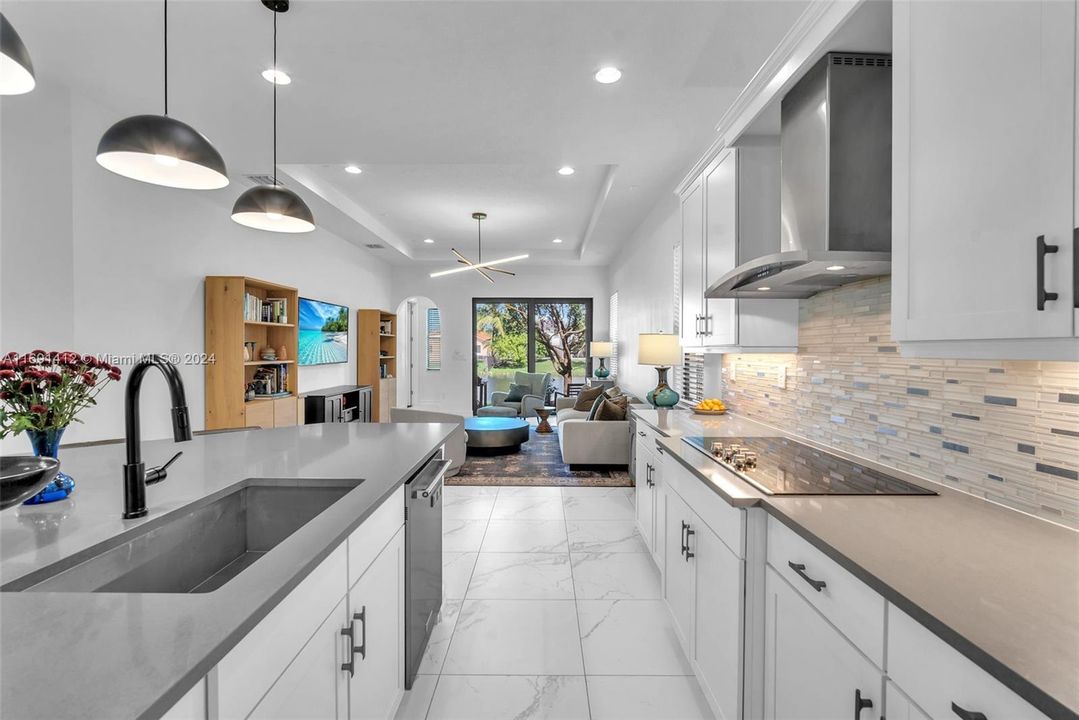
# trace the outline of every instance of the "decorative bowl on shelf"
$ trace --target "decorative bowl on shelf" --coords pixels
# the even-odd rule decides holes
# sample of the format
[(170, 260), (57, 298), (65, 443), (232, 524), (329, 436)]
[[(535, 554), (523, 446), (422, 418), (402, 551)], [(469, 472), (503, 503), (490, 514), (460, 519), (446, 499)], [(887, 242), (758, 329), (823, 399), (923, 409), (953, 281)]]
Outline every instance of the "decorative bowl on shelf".
[(692, 410), (694, 414), (703, 415), (723, 415), (727, 413), (727, 410), (706, 410), (694, 408)]
[(32, 456), (2, 456), (0, 460), (0, 511), (16, 505), (35, 495), (44, 487), (53, 481), (59, 470), (59, 462), (56, 458)]

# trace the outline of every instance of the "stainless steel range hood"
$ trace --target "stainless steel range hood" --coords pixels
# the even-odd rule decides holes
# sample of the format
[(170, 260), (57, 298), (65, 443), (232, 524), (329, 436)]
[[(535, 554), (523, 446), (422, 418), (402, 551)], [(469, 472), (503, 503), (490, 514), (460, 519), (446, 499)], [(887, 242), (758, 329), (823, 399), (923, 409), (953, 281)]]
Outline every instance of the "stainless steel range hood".
[(781, 251), (745, 262), (723, 276), (705, 292), (708, 298), (800, 299), (856, 280), (890, 273), (891, 247), (891, 56), (878, 54), (828, 53), (783, 97), (781, 109)]

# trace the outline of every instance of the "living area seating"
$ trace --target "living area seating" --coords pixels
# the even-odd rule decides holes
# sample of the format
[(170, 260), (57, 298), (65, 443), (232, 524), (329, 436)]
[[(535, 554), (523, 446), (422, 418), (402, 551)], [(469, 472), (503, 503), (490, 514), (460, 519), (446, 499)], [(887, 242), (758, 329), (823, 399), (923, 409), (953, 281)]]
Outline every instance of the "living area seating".
[(588, 420), (589, 411), (573, 409), (578, 399), (574, 397), (563, 397), (556, 400), (557, 429), (563, 462), (572, 465), (628, 465), (632, 448), (629, 420), (609, 421)]
[(447, 477), (456, 475), (466, 459), (467, 448), (466, 443), (467, 438), (464, 426), (464, 417), (460, 415), (419, 409), (394, 407), (390, 411), (390, 421), (394, 423), (456, 423), (457, 427), (447, 440), (444, 446), (445, 458), (451, 461), (450, 467), (446, 474)]
[(509, 393), (500, 391), (491, 394), (491, 407), (498, 407), (513, 408), (516, 416), (527, 419), (534, 416), (534, 409), (545, 406), (545, 400), (552, 377), (550, 373), (531, 373), (517, 371), (514, 376), (513, 384), (527, 386), (528, 392), (519, 400), (509, 400)]

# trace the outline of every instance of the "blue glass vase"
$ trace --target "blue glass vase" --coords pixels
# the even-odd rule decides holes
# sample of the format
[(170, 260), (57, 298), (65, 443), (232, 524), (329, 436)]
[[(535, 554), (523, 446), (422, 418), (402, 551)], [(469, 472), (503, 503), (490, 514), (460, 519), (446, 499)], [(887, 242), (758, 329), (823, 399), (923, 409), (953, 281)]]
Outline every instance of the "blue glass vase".
[(594, 376), (599, 379), (603, 379), (607, 378), (610, 374), (610, 370), (605, 366), (605, 362), (603, 358), (599, 358), (600, 363), (598, 368), (594, 369)]
[[(42, 457), (58, 458), (58, 452), (61, 439), (66, 428), (52, 428), (44, 430), (26, 430), (31, 443), (34, 455)], [(72, 492), (75, 486), (74, 480), (65, 473), (61, 471), (51, 483), (43, 488), (40, 492), (24, 502), (24, 504), (31, 505), (53, 502), (67, 498)]]

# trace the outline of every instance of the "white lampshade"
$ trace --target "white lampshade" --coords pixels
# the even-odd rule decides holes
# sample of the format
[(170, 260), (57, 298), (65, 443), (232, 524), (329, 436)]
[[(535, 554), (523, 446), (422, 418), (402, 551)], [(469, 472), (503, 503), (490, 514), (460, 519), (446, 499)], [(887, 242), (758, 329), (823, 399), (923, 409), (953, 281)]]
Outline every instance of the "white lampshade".
[(610, 358), (612, 354), (612, 342), (603, 341), (590, 342), (590, 356), (594, 358)]
[(678, 365), (682, 359), (682, 354), (680, 344), (680, 339), (677, 335), (658, 333), (641, 333), (639, 337), (638, 356), (638, 363), (642, 365), (665, 366), (671, 366)]

